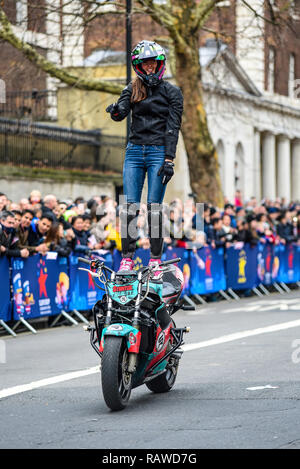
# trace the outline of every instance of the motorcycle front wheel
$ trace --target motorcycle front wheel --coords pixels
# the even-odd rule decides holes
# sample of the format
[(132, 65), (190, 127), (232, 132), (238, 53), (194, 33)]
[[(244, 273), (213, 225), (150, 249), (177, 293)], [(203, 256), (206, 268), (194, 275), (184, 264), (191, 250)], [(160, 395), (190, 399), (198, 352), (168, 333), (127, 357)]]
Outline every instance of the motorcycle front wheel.
[(107, 336), (105, 342), (101, 365), (101, 376), (103, 396), (107, 406), (112, 410), (121, 410), (125, 408), (129, 400), (132, 388), (131, 375), (128, 371), (128, 366), (129, 356), (125, 339), (123, 337)]

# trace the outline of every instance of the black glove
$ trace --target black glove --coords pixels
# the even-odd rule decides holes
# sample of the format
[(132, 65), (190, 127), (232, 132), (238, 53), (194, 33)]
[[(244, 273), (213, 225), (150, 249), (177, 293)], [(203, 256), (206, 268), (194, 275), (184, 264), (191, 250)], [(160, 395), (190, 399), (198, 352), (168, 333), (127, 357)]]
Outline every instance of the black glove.
[(157, 174), (159, 177), (161, 174), (163, 175), (162, 180), (162, 184), (164, 185), (168, 183), (174, 174), (174, 163), (170, 161), (167, 161), (165, 160), (163, 165), (160, 168)]
[(116, 103), (114, 103), (110, 105), (106, 108), (106, 112), (111, 114), (112, 115), (117, 115), (119, 113), (118, 104)]

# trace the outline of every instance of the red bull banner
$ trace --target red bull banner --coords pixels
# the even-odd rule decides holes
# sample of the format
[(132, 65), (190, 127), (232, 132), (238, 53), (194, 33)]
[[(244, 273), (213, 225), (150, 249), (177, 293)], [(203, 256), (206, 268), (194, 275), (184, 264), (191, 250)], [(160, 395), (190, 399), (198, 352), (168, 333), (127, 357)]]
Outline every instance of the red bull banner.
[(28, 319), (59, 314), (61, 310), (68, 308), (68, 294), (70, 285), (68, 271), (68, 259), (64, 257), (60, 257), (55, 253), (48, 252), (46, 256), (42, 256), (38, 254), (26, 259), (18, 258), (12, 259), (13, 312), (13, 319), (18, 320), (20, 316)]
[(257, 263), (258, 247), (256, 246), (251, 247), (250, 245), (242, 243), (236, 243), (236, 245), (227, 249), (226, 248), (225, 264), (227, 283), (227, 288), (231, 288), (236, 290), (251, 289), (258, 285), (257, 276)]
[(9, 266), (9, 260), (5, 257), (0, 257), (0, 320), (6, 321), (10, 319), (11, 311), (10, 289)]

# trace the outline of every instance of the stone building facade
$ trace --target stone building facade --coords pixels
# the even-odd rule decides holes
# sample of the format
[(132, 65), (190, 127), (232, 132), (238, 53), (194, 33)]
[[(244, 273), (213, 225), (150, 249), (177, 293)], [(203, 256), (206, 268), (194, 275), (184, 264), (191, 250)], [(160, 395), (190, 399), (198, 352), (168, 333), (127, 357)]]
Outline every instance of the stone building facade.
[[(286, 14), (284, 26), (276, 27), (270, 23), (280, 11), (285, 0), (251, 0), (251, 8), (258, 12), (257, 16), (240, 0), (221, 1), (199, 37), (199, 49), (203, 72), (204, 90), (209, 127), (219, 155), (221, 176), (224, 195), (232, 200), (236, 189), (240, 189), (246, 199), (255, 195), (258, 199), (282, 197), (288, 200), (300, 198), (300, 0), (295, 0)], [(103, 16), (84, 28), (81, 20), (86, 12), (79, 0), (67, 1), (68, 15), (59, 15), (60, 0), (25, 0), (15, 1), (9, 0), (5, 2), (5, 10), (13, 23), (16, 34), (38, 48), (43, 55), (63, 67), (77, 67), (80, 74), (87, 60), (96, 51), (125, 51), (125, 19), (119, 15)], [(6, 81), (8, 89), (57, 89), (58, 81), (37, 70), (8, 44), (1, 44), (0, 57), (2, 65), (0, 78)], [(147, 36), (162, 42), (167, 33), (148, 17), (135, 15), (132, 26), (132, 44)], [(170, 194), (185, 198), (190, 190), (186, 156), (182, 139), (178, 145), (177, 165), (180, 169), (180, 177), (174, 179), (170, 185)], [(52, 97), (49, 106), (49, 114), (52, 119), (57, 119), (57, 104)], [(42, 15), (44, 5), (49, 6), (50, 12), (46, 18)], [(101, 115), (93, 126), (102, 128)], [(120, 80), (124, 80), (124, 67), (120, 67)], [(214, 31), (218, 32), (221, 42), (216, 43)], [(100, 63), (94, 63), (94, 67), (105, 66)], [(79, 16), (72, 16), (72, 12), (80, 12)], [(72, 114), (72, 99), (68, 114)]]

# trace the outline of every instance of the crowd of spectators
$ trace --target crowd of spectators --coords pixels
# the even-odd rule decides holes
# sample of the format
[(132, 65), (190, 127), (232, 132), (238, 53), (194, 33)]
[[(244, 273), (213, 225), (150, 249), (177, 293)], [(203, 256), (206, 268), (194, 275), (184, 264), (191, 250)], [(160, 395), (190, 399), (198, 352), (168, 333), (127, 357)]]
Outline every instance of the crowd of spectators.
[[(0, 255), (4, 256), (25, 258), (35, 253), (45, 254), (49, 251), (54, 251), (63, 256), (67, 256), (73, 251), (86, 254), (94, 250), (104, 249), (109, 250), (116, 249), (121, 250), (120, 217), (120, 206), (108, 195), (95, 196), (86, 201), (81, 197), (74, 199), (58, 200), (55, 195), (50, 194), (43, 196), (38, 190), (33, 190), (28, 197), (17, 201), (9, 200), (5, 194), (0, 193)], [(165, 246), (192, 248), (199, 248), (205, 245), (210, 245), (214, 248), (222, 246), (229, 247), (236, 243), (249, 243), (254, 246), (258, 243), (281, 243), (300, 242), (300, 203), (296, 202), (287, 203), (282, 199), (257, 201), (255, 197), (244, 201), (238, 190), (233, 202), (226, 201), (221, 209), (205, 203), (197, 203), (195, 196), (191, 193), (186, 203), (177, 198), (163, 208)], [(147, 204), (141, 204), (137, 225), (137, 247), (149, 248), (147, 213)]]

